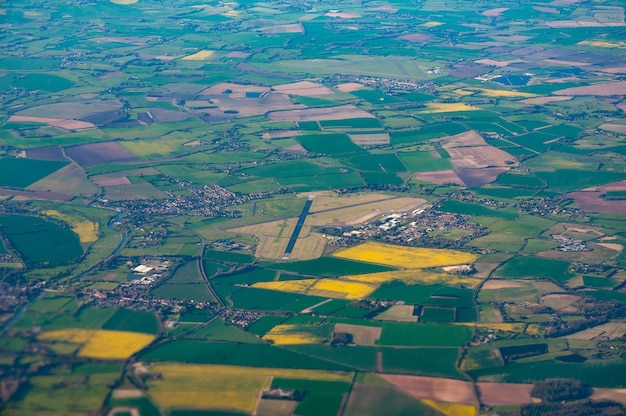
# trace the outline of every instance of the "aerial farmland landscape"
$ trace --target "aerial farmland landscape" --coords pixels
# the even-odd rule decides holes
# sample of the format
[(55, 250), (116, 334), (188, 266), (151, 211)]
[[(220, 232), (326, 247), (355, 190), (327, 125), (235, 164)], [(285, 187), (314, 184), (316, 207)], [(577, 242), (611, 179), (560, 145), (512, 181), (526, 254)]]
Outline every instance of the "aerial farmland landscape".
[(626, 21), (624, 0), (365, 0), (265, 1), (249, 0), (11, 0), (0, 4), (0, 412), (8, 416), (376, 416), (380, 415), (479, 416), (626, 415)]

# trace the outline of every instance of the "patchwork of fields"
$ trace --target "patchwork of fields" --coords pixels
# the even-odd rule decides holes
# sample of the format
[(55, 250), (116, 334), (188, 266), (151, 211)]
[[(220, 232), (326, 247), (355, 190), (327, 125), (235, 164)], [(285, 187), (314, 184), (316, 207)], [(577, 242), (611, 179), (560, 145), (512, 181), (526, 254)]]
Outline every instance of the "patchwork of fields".
[[(193, 3), (126, 0), (86, 2), (11, 0), (0, 8), (3, 23), (0, 85), (0, 413), (10, 415), (112, 414), (188, 416), (487, 415), (622, 414), (625, 408), (626, 334), (626, 58), (624, 5), (617, 1), (492, 2), (442, 1), (226, 2)], [(538, 402), (534, 384), (549, 378), (576, 379), (591, 399)]]

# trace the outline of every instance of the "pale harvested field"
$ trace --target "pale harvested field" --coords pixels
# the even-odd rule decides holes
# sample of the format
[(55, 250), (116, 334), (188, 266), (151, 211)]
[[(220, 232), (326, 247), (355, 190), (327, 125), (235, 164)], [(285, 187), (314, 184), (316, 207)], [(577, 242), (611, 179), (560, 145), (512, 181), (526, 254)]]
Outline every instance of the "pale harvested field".
[(340, 120), (354, 118), (376, 118), (375, 116), (352, 105), (341, 105), (343, 106), (331, 107), (290, 110), (282, 111), (273, 111), (268, 114), (268, 118), (275, 121), (281, 121), (288, 122), (326, 120)]
[(331, 95), (334, 93), (330, 89), (322, 85), (308, 81), (303, 81), (294, 83), (277, 85), (272, 87), (272, 90), (291, 95), (308, 96), (312, 96)]
[(616, 124), (606, 123), (601, 125), (598, 127), (604, 130), (619, 133), (626, 134), (626, 125), (622, 124)]
[(244, 59), (249, 57), (250, 55), (250, 53), (237, 51), (234, 51), (229, 53), (225, 56), (229, 57), (238, 58)]
[(446, 136), (432, 141), (436, 142), (440, 142), (444, 149), (449, 149), (457, 147), (482, 146), (488, 145), (480, 134), (473, 130), (469, 130), (455, 135)]
[(416, 43), (422, 43), (429, 39), (431, 37), (429, 36), (424, 34), (418, 33), (412, 33), (410, 34), (402, 35), (398, 37), (398, 39)]
[(346, 83), (337, 85), (336, 87), (338, 91), (350, 93), (351, 92), (360, 90), (364, 88), (365, 87), (361, 84), (352, 82), (350, 83)]
[(591, 328), (599, 332), (604, 337), (615, 339), (620, 338), (626, 334), (626, 322), (613, 321)]
[(548, 104), (552, 102), (556, 102), (572, 100), (573, 96), (561, 96), (553, 97), (545, 96), (547, 97), (542, 97), (523, 99), (518, 102), (531, 105), (541, 105)]
[(605, 332), (596, 328), (598, 327), (593, 327), (595, 328), (590, 328), (571, 334), (564, 336), (565, 339), (582, 340), (589, 341), (603, 334)]
[(626, 81), (617, 81), (615, 82), (597, 83), (589, 86), (568, 88), (552, 92), (556, 95), (570, 95), (575, 96), (579, 95), (602, 96), (615, 96), (626, 95)]
[(453, 170), (443, 170), (441, 171), (419, 172), (413, 173), (412, 178), (418, 180), (432, 183), (437, 184), (445, 184), (449, 183), (461, 185), (465, 185), (464, 183)]
[(143, 397), (144, 395), (143, 391), (138, 389), (126, 388), (120, 388), (113, 390), (112, 395), (115, 398), (134, 398)]
[(588, 242), (587, 245), (591, 250), (590, 251), (572, 252), (565, 252), (557, 250), (547, 250), (536, 253), (537, 256), (562, 260), (587, 262), (592, 264), (596, 264), (615, 257), (620, 253), (617, 253), (613, 250), (598, 245), (594, 243)]
[(475, 263), (473, 268), (477, 271), (473, 274), (473, 277), (477, 278), (481, 278), (483, 279), (488, 277), (493, 270), (499, 266), (499, 263)]
[[(373, 217), (387, 213), (402, 212), (413, 210), (420, 206), (424, 205), (426, 201), (418, 198), (398, 197), (387, 197), (386, 199), (376, 200), (377, 194), (371, 194), (371, 196), (362, 195), (355, 198), (332, 198), (329, 200), (323, 197), (316, 197), (311, 208), (311, 213), (307, 218), (305, 224), (309, 225), (318, 226), (330, 224), (346, 224), (355, 225), (365, 221)], [(368, 203), (367, 200), (374, 201)]]
[(211, 58), (215, 53), (214, 51), (210, 50), (201, 50), (193, 54), (183, 57), (182, 60), (198, 61), (207, 60)]
[(519, 161), (503, 150), (492, 146), (478, 146), (474, 147), (452, 148), (447, 150), (451, 157), (451, 162), (456, 169), (470, 169), (500, 167), (514, 167), (519, 165)]
[(533, 9), (541, 12), (553, 14), (559, 14), (560, 12), (558, 9), (551, 7), (533, 6)]
[(294, 413), (295, 409), (299, 403), (298, 401), (288, 400), (281, 400), (261, 399), (257, 406), (255, 416), (290, 416)]
[(509, 8), (494, 8), (485, 11), (481, 13), (483, 16), (492, 17), (499, 16), (503, 13), (509, 10)]
[(293, 23), (295, 24), (290, 24), (274, 26), (269, 27), (261, 29), (265, 34), (270, 35), (290, 33), (304, 33), (304, 29), (301, 23)]
[(576, 308), (570, 306), (581, 299), (580, 296), (565, 294), (549, 294), (544, 296), (540, 300), (540, 304), (544, 305), (556, 310), (564, 312), (575, 312)]
[(382, 332), (382, 328), (378, 327), (337, 323), (334, 330), (336, 332), (343, 332), (351, 334), (353, 338), (353, 342), (358, 345), (374, 345), (377, 340), (379, 339)]
[(514, 59), (503, 61), (499, 61), (491, 59), (481, 59), (474, 61), (477, 63), (484, 65), (500, 67), (504, 67), (517, 63), (523, 63), (526, 62), (520, 59)]
[(319, 258), (323, 253), (326, 241), (322, 236), (316, 233), (310, 233), (310, 227), (304, 226), (298, 239), (290, 256), (290, 259), (297, 260), (305, 260)]
[(471, 168), (467, 169), (457, 169), (456, 173), (465, 185), (469, 187), (474, 187), (483, 185), (494, 181), (503, 173), (510, 169), (507, 167), (497, 167), (495, 168), (485, 168), (475, 169)]
[(622, 181), (618, 181), (603, 185), (595, 187), (585, 188), (584, 191), (600, 191), (604, 192), (617, 191), (626, 191), (626, 180), (620, 180)]
[(392, 384), (413, 397), (420, 399), (427, 399), (445, 402), (458, 403), (473, 405), (477, 404), (472, 383), (458, 380), (430, 377), (400, 375), (382, 374), (378, 374), (379, 377)]
[(40, 118), (60, 119), (64, 120), (77, 119), (100, 112), (105, 112), (118, 109), (122, 107), (122, 103), (114, 98), (110, 100), (85, 100), (81, 101), (56, 103), (40, 105), (22, 110), (16, 113), (16, 116), (30, 116)]
[(245, 85), (230, 83), (220, 83), (207, 88), (200, 92), (201, 95), (220, 96), (224, 95), (237, 94), (244, 94), (249, 92), (256, 93), (265, 93), (270, 91), (270, 88), (268, 87), (249, 85)]
[(514, 288), (523, 287), (523, 285), (519, 283), (512, 280), (499, 280), (489, 279), (483, 284), (482, 289), (489, 290), (495, 290), (507, 288)]
[(553, 28), (585, 28), (608, 27), (621, 27), (626, 26), (626, 23), (607, 23), (584, 21), (580, 21), (564, 20), (562, 21), (551, 21), (545, 22), (545, 26)]
[(256, 236), (259, 240), (255, 254), (256, 257), (265, 258), (281, 258), (284, 253), (286, 247), (297, 222), (296, 218), (291, 218), (287, 220), (280, 220), (258, 224), (239, 227), (228, 230), (233, 232), (249, 234)]
[(308, 152), (303, 146), (299, 144), (295, 144), (295, 145), (284, 147), (279, 149), (281, 152), (299, 154), (303, 155), (307, 153)]
[(265, 115), (269, 110), (278, 111), (295, 111), (306, 107), (300, 104), (294, 104), (287, 95), (276, 92), (266, 94), (259, 98), (246, 98), (244, 93), (233, 93), (227, 96), (216, 98), (212, 98), (212, 102), (217, 106), (220, 111), (224, 112), (235, 111), (237, 117), (247, 117)]
[(621, 389), (599, 388), (593, 388), (593, 393), (590, 399), (597, 400), (609, 400), (617, 402), (626, 405), (626, 389)]
[(360, 18), (361, 16), (360, 14), (352, 12), (331, 12), (333, 11), (326, 13), (325, 16), (332, 17), (334, 17), (343, 19), (347, 19)]
[(56, 118), (37, 117), (31, 116), (27, 116), (11, 115), (8, 121), (15, 122), (33, 122), (42, 123), (72, 131), (94, 128), (96, 126), (92, 123), (84, 122), (85, 121), (68, 120)]
[(616, 251), (620, 252), (623, 251), (623, 247), (624, 248), (622, 244), (614, 243), (595, 243), (598, 245), (602, 247), (610, 249)]
[(390, 143), (390, 137), (388, 133), (381, 133), (377, 134), (350, 134), (348, 135), (353, 143), (362, 146), (370, 146), (385, 145)]
[(410, 322), (418, 322), (418, 316), (413, 315), (414, 309), (414, 305), (393, 305), (387, 310), (375, 316), (373, 319), (379, 321), (387, 321)]
[(480, 110), (480, 108), (466, 104), (462, 103), (426, 103), (427, 110), (419, 111), (419, 113), (428, 114), (443, 113), (452, 112), (456, 112), (475, 111)]
[(263, 133), (262, 138), (265, 139), (275, 139), (295, 137), (300, 135), (300, 131), (296, 130), (272, 130), (267, 132)]
[(120, 5), (131, 5), (136, 3), (140, 0), (110, 0), (112, 3)]
[(494, 382), (477, 382), (476, 384), (479, 396), (480, 402), (485, 405), (490, 406), (519, 406), (533, 402), (530, 396), (533, 384), (496, 383)]
[(26, 188), (27, 190), (38, 191), (51, 191), (72, 196), (87, 195), (94, 195), (99, 193), (99, 188), (87, 178), (83, 170), (78, 167), (74, 162), (32, 184)]

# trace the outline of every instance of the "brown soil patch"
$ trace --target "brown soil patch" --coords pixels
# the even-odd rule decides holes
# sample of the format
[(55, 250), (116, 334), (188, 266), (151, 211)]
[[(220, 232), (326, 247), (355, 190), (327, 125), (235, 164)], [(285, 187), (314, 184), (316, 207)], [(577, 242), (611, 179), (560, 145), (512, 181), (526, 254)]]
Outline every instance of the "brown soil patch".
[(44, 123), (53, 126), (62, 128), (68, 130), (81, 130), (93, 128), (96, 126), (92, 123), (81, 121), (71, 120), (67, 120), (55, 118), (38, 117), (28, 116), (23, 116), (13, 115), (9, 117), (9, 121), (16, 122), (33, 122)]
[(363, 89), (365, 87), (361, 84), (351, 82), (353, 83), (346, 83), (337, 85), (336, 89), (342, 92), (347, 92), (347, 93)]
[(285, 94), (303, 96), (312, 96), (329, 95), (333, 94), (332, 90), (326, 87), (319, 84), (308, 81), (302, 81), (300, 82), (292, 83), (273, 86), (272, 89)]
[(226, 55), (228, 57), (239, 58), (244, 59), (249, 57), (251, 53), (234, 51), (235, 52), (231, 52)]
[(585, 188), (584, 191), (599, 191), (603, 192), (620, 191), (626, 191), (626, 180), (621, 180), (619, 181), (618, 181), (603, 185), (595, 187)]
[(455, 170), (455, 172), (465, 185), (469, 187), (474, 187), (479, 186), (490, 183), (494, 181), (503, 173), (507, 172), (510, 168), (484, 168), (482, 169), (459, 169)]
[(546, 96), (548, 97), (541, 97), (524, 99), (519, 101), (521, 103), (532, 105), (542, 105), (547, 104), (553, 102), (567, 101), (572, 99), (574, 97), (572, 96), (566, 96), (550, 97)]
[(157, 108), (151, 108), (149, 112), (153, 119), (158, 122), (162, 123), (182, 121), (190, 118), (195, 117), (193, 115), (180, 111), (169, 110)]
[(546, 13), (554, 14), (558, 14), (560, 13), (558, 9), (551, 7), (533, 6), (532, 8), (535, 10)]
[(507, 288), (513, 288), (524, 287), (521, 284), (513, 281), (505, 280), (496, 280), (490, 279), (483, 284), (482, 289), (491, 290), (495, 290)]
[(71, 163), (36, 182), (27, 187), (28, 190), (39, 191), (53, 191), (61, 194), (78, 196), (81, 195), (95, 195), (101, 190), (89, 180), (83, 170), (76, 163)]
[(550, 294), (543, 296), (540, 300), (540, 304), (547, 306), (556, 310), (567, 312), (575, 312), (575, 308), (570, 307), (572, 304), (580, 300), (581, 298), (580, 296), (565, 294)]
[(626, 406), (626, 389), (619, 389), (597, 388), (593, 388), (593, 395), (590, 397), (594, 400), (609, 400), (618, 402)]
[[(246, 117), (264, 115), (270, 110), (277, 111), (281, 111), (306, 108), (304, 105), (294, 104), (287, 95), (277, 92), (264, 94), (259, 98), (247, 97), (243, 93), (239, 98), (234, 94), (218, 98), (213, 98), (212, 102), (218, 107), (222, 117), (226, 116), (235, 117)], [(208, 109), (201, 111), (210, 113), (212, 119), (214, 110)]]
[(604, 130), (619, 133), (626, 134), (626, 125), (622, 124), (616, 124), (606, 123), (601, 125), (598, 127)]
[(615, 82), (599, 83), (587, 86), (581, 87), (566, 88), (566, 89), (556, 91), (552, 94), (559, 95), (570, 95), (577, 96), (575, 95), (592, 96), (617, 96), (626, 95), (626, 81), (617, 81)]
[(611, 213), (626, 213), (626, 200), (606, 200), (600, 197), (604, 192), (596, 191), (598, 192), (580, 191), (578, 192), (573, 192), (566, 195), (566, 197), (573, 198), (581, 210), (590, 212)]
[(115, 398), (136, 398), (143, 397), (144, 395), (143, 391), (142, 391), (138, 389), (127, 389), (119, 388), (121, 389), (116, 389), (112, 392), (112, 396)]
[(502, 167), (511, 167), (518, 166), (519, 162), (512, 156), (506, 152), (493, 146), (478, 146), (474, 147), (450, 148), (447, 150), (451, 157), (451, 161), (455, 169), (468, 169)]
[(488, 406), (519, 406), (533, 402), (530, 396), (530, 393), (533, 387), (533, 384), (520, 384), (506, 383), (484, 382), (478, 382), (476, 385), (479, 397), (481, 403)]
[(596, 243), (597, 245), (616, 251), (621, 252), (623, 249), (624, 248), (622, 244), (612, 243)]
[(307, 151), (303, 146), (299, 144), (295, 144), (295, 145), (284, 147), (280, 149), (281, 152), (297, 154), (301, 154), (303, 155), (307, 153)]
[(102, 177), (98, 178), (94, 178), (93, 180), (97, 185), (102, 186), (126, 185), (131, 183), (129, 179), (126, 177), (118, 177), (114, 178), (108, 177)]
[(361, 16), (362, 15), (356, 13), (350, 12), (329, 12), (324, 15), (330, 17), (335, 17), (345, 19), (360, 18)]
[(445, 402), (460, 403), (472, 405), (476, 405), (476, 400), (472, 383), (458, 380), (430, 377), (381, 374), (379, 376), (413, 397), (420, 399), (427, 399)]
[(412, 33), (414, 34), (409, 34), (403, 35), (398, 37), (398, 39), (416, 43), (423, 43), (430, 38), (430, 36), (418, 33)]
[(35, 148), (31, 149), (27, 149), (26, 152), (27, 157), (31, 159), (47, 160), (60, 161), (67, 161), (62, 149), (60, 146), (47, 146), (43, 147)]
[(264, 139), (273, 139), (286, 138), (295, 137), (300, 135), (300, 132), (296, 130), (274, 130), (266, 132), (262, 135), (263, 140)]
[(84, 168), (102, 164), (113, 163), (128, 162), (137, 161), (136, 157), (126, 149), (119, 142), (104, 142), (70, 147), (65, 149), (66, 154)]
[(465, 185), (464, 183), (454, 171), (450, 170), (443, 170), (441, 171), (417, 172), (412, 175), (413, 179), (419, 180), (436, 184), (444, 184), (451, 183), (459, 185)]
[(473, 130), (469, 130), (464, 132), (454, 135), (444, 137), (432, 141), (441, 143), (442, 147), (446, 149), (449, 149), (457, 147), (474, 146), (486, 146), (487, 144), (483, 138), (480, 134)]
[(379, 339), (382, 332), (382, 328), (378, 327), (337, 323), (335, 326), (335, 332), (343, 332), (351, 334), (353, 338), (353, 342), (358, 345), (374, 345), (377, 340)]
[(284, 25), (274, 26), (262, 29), (265, 34), (272, 35), (276, 34), (295, 33), (304, 33), (304, 29), (301, 23), (295, 23), (291, 24)]
[(212, 96), (229, 96), (232, 98), (244, 98), (246, 93), (265, 93), (270, 91), (270, 88), (266, 87), (249, 85), (243, 85), (231, 83), (220, 83), (215, 85), (211, 86), (200, 92), (201, 95)]
[(275, 121), (293, 121), (305, 121), (328, 120), (340, 120), (354, 118), (375, 118), (375, 116), (352, 105), (345, 105), (341, 106), (320, 108), (301, 109), (281, 111), (273, 111), (268, 114), (268, 118)]

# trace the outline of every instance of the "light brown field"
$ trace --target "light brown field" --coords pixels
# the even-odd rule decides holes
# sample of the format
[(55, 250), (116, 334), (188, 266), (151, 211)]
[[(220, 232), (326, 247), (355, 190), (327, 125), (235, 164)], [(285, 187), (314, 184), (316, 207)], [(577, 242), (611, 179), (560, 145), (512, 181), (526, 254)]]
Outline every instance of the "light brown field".
[(413, 322), (418, 322), (418, 316), (413, 315), (414, 309), (414, 305), (394, 305), (385, 311), (377, 315), (373, 318), (374, 320), (383, 321)]
[(480, 108), (463, 103), (426, 103), (427, 110), (420, 111), (420, 113), (429, 114), (441, 113), (456, 112), (475, 111), (480, 110)]
[(360, 90), (364, 88), (365, 87), (361, 84), (352, 82), (350, 83), (346, 83), (337, 85), (336, 87), (338, 91), (350, 93), (351, 92)]
[(533, 6), (533, 9), (541, 12), (553, 14), (559, 14), (560, 12), (558, 9), (551, 7)]
[(520, 59), (514, 59), (503, 61), (499, 61), (491, 59), (481, 59), (474, 61), (477, 63), (484, 65), (500, 67), (505, 67), (515, 63), (523, 63), (526, 62)]
[(375, 118), (375, 116), (352, 105), (342, 105), (342, 106), (318, 108), (303, 109), (279, 111), (273, 111), (268, 114), (268, 118), (275, 121), (281, 121), (288, 122), (326, 120), (340, 120), (354, 118)]
[(120, 388), (113, 390), (112, 395), (115, 398), (135, 398), (142, 397), (144, 396), (144, 392), (142, 390), (130, 388)]
[(473, 405), (477, 404), (472, 383), (458, 380), (430, 377), (400, 375), (382, 374), (378, 374), (379, 377), (392, 384), (411, 396), (420, 399), (427, 399), (445, 402), (458, 403)]
[(600, 401), (601, 400), (608, 400), (617, 402), (626, 405), (626, 389), (594, 388), (593, 389), (593, 393), (591, 399)]
[(626, 95), (626, 81), (614, 81), (616, 82), (597, 83), (589, 86), (568, 88), (552, 92), (556, 95), (570, 95), (575, 96), (579, 95), (586, 96), (621, 96)]
[(55, 118), (39, 117), (29, 116), (11, 115), (8, 121), (15, 122), (33, 122), (42, 123), (72, 131), (83, 130), (93, 128), (96, 126), (92, 123), (82, 121), (70, 120)]
[(474, 268), (476, 272), (472, 275), (474, 276), (472, 277), (481, 278), (483, 279), (488, 277), (493, 270), (499, 266), (499, 263), (481, 263), (479, 262), (474, 264)]
[(519, 165), (519, 161), (503, 150), (492, 146), (478, 146), (476, 147), (452, 148), (447, 150), (451, 157), (451, 161), (455, 169), (469, 169), (501, 167), (514, 167)]
[(352, 142), (360, 146), (371, 146), (386, 145), (390, 143), (390, 137), (388, 133), (381, 133), (377, 134), (350, 134), (348, 135)]
[(494, 290), (508, 288), (513, 288), (524, 287), (520, 283), (510, 280), (499, 280), (489, 279), (482, 285), (482, 289), (489, 290)]
[(494, 8), (485, 11), (481, 13), (483, 16), (492, 17), (499, 16), (503, 13), (509, 10), (509, 8)]
[(296, 145), (288, 146), (279, 149), (281, 152), (298, 154), (303, 155), (307, 153), (308, 151), (303, 146), (299, 144), (294, 144)]
[(238, 51), (234, 51), (229, 53), (225, 56), (229, 57), (238, 58), (244, 59), (249, 57), (250, 55), (250, 53)]
[(432, 183), (437, 184), (446, 184), (448, 183), (461, 185), (465, 185), (464, 183), (453, 170), (444, 170), (440, 171), (419, 172), (413, 173), (412, 178), (418, 180)]
[(94, 195), (99, 193), (99, 188), (87, 178), (85, 173), (78, 165), (72, 163), (30, 185), (25, 189), (36, 191), (51, 191), (68, 195), (76, 196), (83, 195)]
[(214, 51), (210, 50), (201, 50), (193, 54), (183, 57), (182, 60), (199, 61), (207, 60), (211, 58), (215, 53)]
[(216, 98), (212, 98), (212, 102), (216, 105), (221, 112), (235, 111), (237, 117), (247, 117), (265, 115), (270, 109), (276, 111), (295, 111), (306, 107), (300, 104), (294, 104), (290, 98), (285, 94), (275, 92), (265, 94), (259, 98), (249, 98), (245, 97), (245, 93), (233, 93), (227, 96)]
[(561, 20), (563, 21), (549, 21), (545, 22), (545, 26), (553, 28), (585, 28), (608, 27), (621, 27), (626, 26), (626, 23), (606, 23), (586, 21)]
[(337, 323), (334, 330), (336, 332), (343, 332), (351, 334), (353, 338), (353, 342), (358, 345), (374, 345), (377, 340), (379, 339), (382, 332), (382, 328), (378, 327)]
[(467, 131), (454, 135), (447, 136), (437, 139), (433, 140), (433, 142), (439, 142), (444, 149), (449, 149), (457, 147), (480, 146), (486, 146), (487, 144), (481, 135), (474, 130), (467, 130)]
[(308, 81), (301, 81), (294, 83), (277, 85), (272, 87), (272, 90), (280, 92), (285, 94), (303, 96), (314, 96), (331, 95), (334, 93), (330, 89), (322, 85)]
[(256, 409), (255, 416), (290, 416), (294, 413), (295, 409), (299, 403), (298, 401), (286, 400), (281, 400), (261, 399), (258, 404)]
[(293, 23), (295, 24), (290, 24), (273, 26), (260, 29), (266, 34), (270, 35), (290, 33), (304, 33), (304, 29), (301, 23)]
[(231, 83), (220, 83), (204, 89), (200, 93), (201, 95), (218, 96), (223, 96), (233, 95), (233, 94), (237, 97), (244, 97), (247, 92), (265, 93), (270, 91), (270, 88), (261, 86), (248, 85), (244, 85)]
[(613, 250), (588, 241), (587, 246), (590, 250), (589, 251), (571, 252), (567, 252), (556, 250), (547, 250), (536, 253), (537, 256), (547, 258), (563, 260), (587, 262), (593, 264), (597, 264), (601, 262), (615, 257), (619, 254)]
[(554, 102), (566, 101), (571, 100), (574, 96), (563, 96), (553, 97), (548, 96), (544, 97), (530, 98), (518, 101), (518, 102), (531, 105), (542, 105)]
[(422, 43), (429, 39), (431, 37), (429, 36), (424, 34), (418, 33), (412, 33), (410, 34), (402, 35), (398, 37), (398, 39), (416, 43)]
[(123, 200), (135, 200), (159, 198), (167, 198), (167, 194), (161, 191), (153, 185), (147, 182), (140, 182), (138, 183), (132, 183), (127, 185), (109, 186), (105, 188), (105, 198), (116, 201)]
[(333, 17), (344, 19), (348, 19), (359, 18), (362, 16), (360, 14), (352, 12), (335, 12), (332, 11), (327, 13), (324, 16)]
[(596, 245), (613, 250), (619, 252), (623, 251), (624, 246), (622, 244), (614, 243), (595, 243)]
[(300, 131), (296, 130), (272, 130), (264, 133), (263, 132), (262, 138), (265, 139), (275, 139), (295, 137), (300, 135)]
[(603, 123), (605, 124), (603, 124), (598, 127), (604, 130), (623, 134), (626, 134), (626, 125), (622, 124)]
[(581, 299), (580, 296), (565, 294), (549, 294), (544, 296), (540, 300), (540, 304), (544, 305), (556, 310), (563, 312), (576, 312), (576, 308), (571, 306), (573, 304)]
[(476, 385), (481, 404), (489, 406), (519, 406), (533, 402), (530, 396), (533, 384), (496, 383), (494, 382), (478, 382)]

